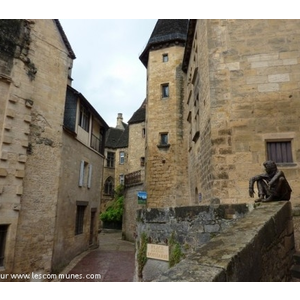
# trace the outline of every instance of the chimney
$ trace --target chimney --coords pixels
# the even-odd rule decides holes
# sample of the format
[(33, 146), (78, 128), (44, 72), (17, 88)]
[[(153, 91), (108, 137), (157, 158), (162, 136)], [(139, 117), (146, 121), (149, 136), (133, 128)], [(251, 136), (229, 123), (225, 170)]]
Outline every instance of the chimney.
[(124, 129), (123, 122), (123, 118), (122, 113), (118, 113), (117, 122), (117, 124), (116, 128), (121, 129), (125, 130)]

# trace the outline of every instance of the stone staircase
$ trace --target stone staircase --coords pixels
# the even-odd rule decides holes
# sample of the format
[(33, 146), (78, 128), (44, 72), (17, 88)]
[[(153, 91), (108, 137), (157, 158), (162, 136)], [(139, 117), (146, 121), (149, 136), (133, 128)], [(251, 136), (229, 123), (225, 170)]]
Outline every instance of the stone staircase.
[(300, 251), (296, 251), (294, 255), (293, 254), (294, 261), (294, 265), (292, 266), (290, 270), (292, 278), (292, 281), (300, 282)]

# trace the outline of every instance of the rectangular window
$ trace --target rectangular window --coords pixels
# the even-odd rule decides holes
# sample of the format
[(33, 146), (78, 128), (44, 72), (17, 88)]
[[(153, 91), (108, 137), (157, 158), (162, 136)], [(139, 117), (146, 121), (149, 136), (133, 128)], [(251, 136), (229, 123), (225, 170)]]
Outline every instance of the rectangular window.
[(163, 54), (162, 56), (163, 62), (168, 62), (168, 54)]
[(277, 163), (291, 163), (293, 162), (292, 153), (291, 141), (278, 141), (274, 142), (267, 142), (267, 154), (268, 160), (271, 160)]
[(0, 267), (2, 267), (4, 266), (5, 248), (6, 243), (6, 239), (8, 228), (9, 225), (0, 225)]
[(144, 127), (142, 130), (142, 137), (145, 138), (146, 133), (146, 129)]
[(88, 110), (82, 105), (80, 105), (80, 109), (79, 122), (79, 126), (83, 128), (85, 131), (89, 132), (89, 127), (90, 115)]
[(141, 157), (140, 160), (140, 166), (143, 166), (141, 167), (145, 166), (145, 157)]
[(125, 152), (123, 151), (121, 151), (119, 157), (119, 162), (120, 164), (124, 164), (125, 160)]
[(160, 136), (160, 145), (168, 145), (168, 133), (161, 133)]
[(162, 87), (162, 97), (165, 98), (169, 97), (169, 84), (163, 84)]
[(121, 174), (120, 173), (119, 180), (120, 185), (124, 185), (124, 176), (125, 175)]
[(115, 154), (114, 152), (107, 152), (107, 167), (112, 168), (114, 168)]
[(75, 231), (75, 235), (78, 235), (83, 233), (84, 221), (84, 217), (85, 209), (87, 205), (87, 203), (85, 204), (77, 204), (76, 218)]

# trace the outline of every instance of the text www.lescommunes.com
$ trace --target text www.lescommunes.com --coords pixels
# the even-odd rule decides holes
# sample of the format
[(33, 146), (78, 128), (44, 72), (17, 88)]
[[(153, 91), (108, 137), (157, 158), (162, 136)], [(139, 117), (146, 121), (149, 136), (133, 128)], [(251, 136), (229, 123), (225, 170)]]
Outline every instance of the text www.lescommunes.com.
[(0, 279), (4, 279), (23, 280), (34, 280), (38, 281), (47, 280), (62, 280), (66, 279), (69, 280), (78, 280), (85, 279), (89, 280), (101, 279), (101, 274), (49, 274), (43, 274), (37, 273), (31, 272), (33, 273), (21, 274), (0, 274)]

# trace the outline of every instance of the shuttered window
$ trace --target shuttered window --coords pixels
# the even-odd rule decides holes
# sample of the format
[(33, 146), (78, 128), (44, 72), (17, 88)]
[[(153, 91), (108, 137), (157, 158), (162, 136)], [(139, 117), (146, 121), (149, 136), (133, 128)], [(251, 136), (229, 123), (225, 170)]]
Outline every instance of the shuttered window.
[(292, 163), (293, 161), (292, 154), (291, 141), (278, 141), (274, 142), (267, 142), (267, 150), (268, 160), (271, 160), (277, 163)]

